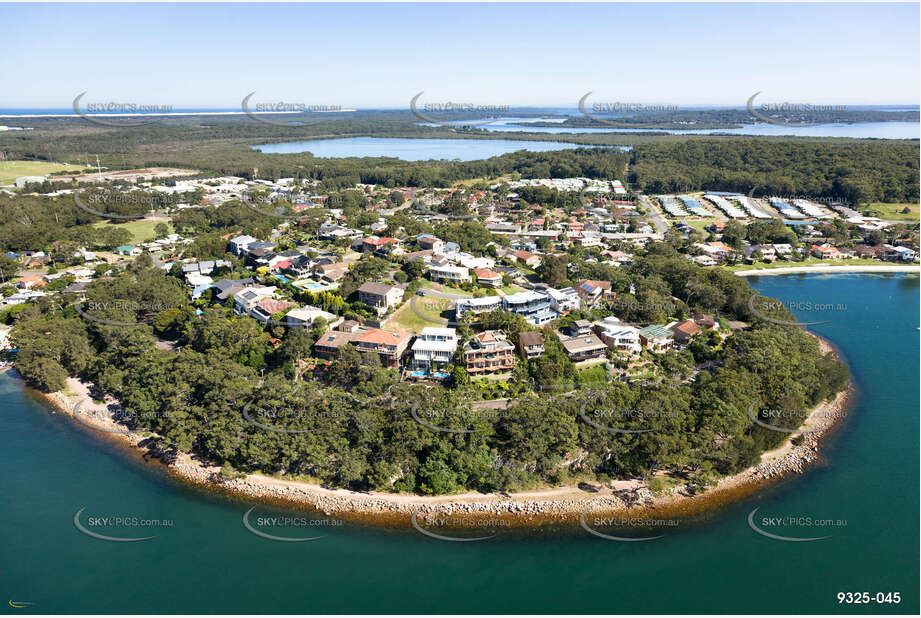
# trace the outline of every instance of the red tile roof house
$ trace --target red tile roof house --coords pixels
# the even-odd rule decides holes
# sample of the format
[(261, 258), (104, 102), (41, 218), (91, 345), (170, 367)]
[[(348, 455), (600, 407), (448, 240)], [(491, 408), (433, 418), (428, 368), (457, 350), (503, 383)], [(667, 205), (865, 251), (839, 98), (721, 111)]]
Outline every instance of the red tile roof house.
[(386, 245), (397, 242), (396, 238), (380, 237), (370, 237), (362, 240), (362, 252), (372, 252)]
[(478, 284), (482, 286), (497, 288), (501, 287), (502, 283), (502, 275), (487, 269), (474, 268), (473, 271), (477, 279)]
[(692, 320), (685, 320), (675, 324), (670, 327), (674, 341), (681, 345), (687, 345), (693, 337), (699, 330), (698, 324)]
[(840, 251), (835, 247), (825, 244), (823, 245), (817, 245), (813, 247), (811, 252), (813, 256), (822, 259), (828, 259), (839, 260), (843, 257)]
[(289, 308), (297, 306), (296, 303), (268, 298), (260, 301), (250, 312), (250, 316), (259, 321), (265, 324), (275, 313), (280, 313)]
[(45, 287), (46, 282), (41, 275), (34, 275), (22, 276), (16, 284), (16, 286), (22, 289), (29, 289), (35, 287)]
[(524, 264), (528, 266), (535, 267), (540, 264), (540, 257), (534, 254), (527, 251), (520, 250), (513, 253), (514, 258), (519, 262)]

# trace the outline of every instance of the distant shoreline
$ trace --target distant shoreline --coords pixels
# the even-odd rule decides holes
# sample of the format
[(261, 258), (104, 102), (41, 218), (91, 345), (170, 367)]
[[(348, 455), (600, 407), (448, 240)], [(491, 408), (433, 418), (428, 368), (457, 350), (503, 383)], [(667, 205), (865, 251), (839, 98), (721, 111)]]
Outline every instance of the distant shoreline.
[[(558, 524), (577, 525), (583, 513), (628, 515), (639, 520), (667, 516), (678, 518), (713, 510), (790, 475), (802, 473), (805, 468), (819, 459), (818, 450), (821, 441), (847, 414), (854, 390), (852, 383), (832, 400), (821, 403), (813, 409), (803, 426), (810, 428), (800, 446), (794, 446), (791, 441), (793, 434), (778, 448), (762, 454), (759, 463), (737, 474), (720, 479), (717, 484), (698, 494), (690, 495), (683, 484), (655, 495), (641, 482), (632, 505), (602, 483), (597, 488), (597, 495), (573, 486), (568, 486), (510, 493), (488, 493), (467, 492), (453, 495), (425, 496), (333, 489), (306, 482), (250, 473), (241, 479), (227, 480), (221, 477), (219, 467), (196, 456), (180, 452), (174, 463), (163, 463), (144, 442), (154, 435), (149, 432), (126, 432), (121, 425), (85, 415), (77, 420), (74, 407), (83, 401), (82, 412), (105, 411), (108, 404), (117, 403), (113, 398), (98, 404), (89, 399), (89, 384), (68, 378), (68, 395), (60, 391), (48, 394), (35, 392), (53, 409), (64, 413), (90, 428), (108, 430), (96, 434), (126, 448), (126, 452), (144, 462), (161, 466), (175, 480), (239, 498), (298, 509), (305, 509), (347, 521), (390, 527), (406, 527), (417, 513), (421, 518), (451, 514), (475, 520), (503, 520), (510, 528)], [(823, 351), (839, 355), (830, 342), (815, 335)]]
[(921, 266), (917, 265), (842, 265), (840, 266), (808, 266), (773, 268), (755, 269), (735, 272), (734, 274), (741, 277), (791, 274), (814, 273), (862, 273), (885, 272), (908, 272), (921, 273)]

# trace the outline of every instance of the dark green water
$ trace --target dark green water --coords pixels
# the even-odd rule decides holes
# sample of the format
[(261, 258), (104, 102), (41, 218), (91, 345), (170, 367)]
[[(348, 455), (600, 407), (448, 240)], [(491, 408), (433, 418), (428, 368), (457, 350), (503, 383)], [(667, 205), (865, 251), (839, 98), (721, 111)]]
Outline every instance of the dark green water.
[[(802, 321), (829, 320), (813, 329), (838, 345), (852, 368), (859, 395), (850, 415), (822, 450), (827, 462), (699, 520), (666, 530), (662, 539), (639, 543), (610, 542), (581, 531), (505, 534), (483, 542), (451, 543), (428, 538), (412, 530), (391, 531), (348, 525), (320, 529), (271, 529), (279, 536), (328, 536), (305, 543), (276, 542), (253, 535), (242, 526), (241, 517), (253, 504), (225, 499), (175, 485), (155, 470), (135, 462), (62, 415), (52, 415), (5, 376), (0, 377), (0, 462), (2, 585), (8, 599), (35, 603), (25, 610), (3, 605), (10, 613), (688, 613), (918, 613), (919, 609), (919, 415), (919, 278), (902, 275), (767, 276), (753, 283), (763, 294), (801, 303), (835, 305), (825, 311), (797, 310)], [(807, 516), (846, 520), (847, 525), (821, 531), (832, 537), (816, 542), (780, 542), (754, 533), (745, 520), (756, 506), (760, 516)], [(93, 516), (131, 516), (172, 520), (171, 528), (94, 528), (102, 534), (126, 537), (157, 535), (144, 542), (107, 542), (81, 534), (73, 524), (74, 513), (84, 506), (83, 525)], [(900, 605), (838, 605), (837, 592), (901, 592)], [(771, 533), (812, 537), (815, 529), (770, 528)]]

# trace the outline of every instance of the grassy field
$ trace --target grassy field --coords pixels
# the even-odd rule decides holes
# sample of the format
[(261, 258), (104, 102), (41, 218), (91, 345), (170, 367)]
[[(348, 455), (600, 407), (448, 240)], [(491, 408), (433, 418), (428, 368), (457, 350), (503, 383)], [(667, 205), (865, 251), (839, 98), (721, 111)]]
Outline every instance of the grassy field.
[[(860, 211), (867, 210), (880, 212), (879, 217), (883, 219), (905, 221), (911, 221), (918, 222), (921, 217), (921, 207), (916, 203), (880, 203), (871, 203), (861, 206)], [(901, 213), (905, 208), (909, 209), (910, 213)]]
[(0, 161), (0, 185), (9, 184), (13, 184), (16, 178), (24, 176), (43, 176), (55, 172), (63, 171), (74, 172), (82, 170), (84, 166), (70, 164), (30, 161)]
[(94, 227), (115, 227), (127, 229), (133, 235), (134, 243), (144, 242), (155, 237), (154, 228), (159, 223), (166, 223), (172, 233), (172, 228), (168, 221), (154, 220), (145, 220), (147, 219), (114, 224), (106, 222), (96, 224)]
[(411, 305), (412, 299), (406, 303), (388, 319), (385, 328), (418, 334), (425, 327), (440, 326), (440, 320), (447, 319), (453, 319), (453, 312), (450, 301), (429, 297), (420, 297), (416, 296), (415, 304), (420, 313), (431, 318), (431, 320), (425, 319), (416, 313)]
[(732, 271), (743, 271), (748, 270), (786, 268), (816, 266), (849, 266), (872, 265), (886, 265), (890, 263), (868, 258), (860, 258), (844, 259), (839, 261), (829, 260), (825, 260), (813, 257), (810, 257), (803, 261), (782, 261), (778, 260), (773, 263), (766, 263), (760, 262), (752, 265), (744, 264), (722, 267)]

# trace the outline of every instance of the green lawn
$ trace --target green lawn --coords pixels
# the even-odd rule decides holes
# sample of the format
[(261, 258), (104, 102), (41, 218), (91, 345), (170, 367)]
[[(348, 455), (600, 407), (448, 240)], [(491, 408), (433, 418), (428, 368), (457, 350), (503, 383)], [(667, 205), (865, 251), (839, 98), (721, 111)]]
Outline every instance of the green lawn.
[(33, 161), (0, 161), (0, 185), (9, 184), (13, 184), (16, 178), (24, 176), (44, 176), (54, 172), (66, 171), (69, 172), (78, 172), (85, 168), (81, 165)]
[[(861, 205), (860, 210), (879, 211), (879, 218), (891, 220), (910, 221), (918, 222), (921, 215), (921, 210), (918, 203), (881, 203), (878, 202)], [(911, 211), (904, 214), (900, 212), (907, 207)]]
[(525, 291), (524, 289), (516, 285), (502, 285), (499, 289), (506, 295), (514, 294)]
[(732, 271), (740, 271), (762, 269), (771, 269), (816, 266), (849, 266), (872, 265), (886, 265), (892, 263), (866, 258), (862, 258), (844, 259), (839, 261), (831, 260), (825, 260), (813, 257), (810, 257), (803, 261), (782, 261), (778, 260), (773, 263), (765, 263), (761, 262), (751, 265), (745, 264), (723, 267)]
[(448, 314), (454, 314), (450, 307), (450, 301), (428, 297), (415, 296), (416, 307), (422, 314), (431, 318), (431, 320), (424, 319), (414, 311), (411, 305), (412, 299), (395, 312), (387, 321), (386, 328), (418, 334), (425, 327), (438, 326), (439, 319), (451, 319)]
[(162, 222), (167, 224), (171, 233), (173, 230), (169, 222), (165, 221), (149, 220), (144, 219), (122, 223), (110, 223), (106, 222), (95, 224), (95, 227), (117, 227), (127, 229), (133, 236), (133, 243), (139, 243), (155, 237), (154, 229), (157, 224)]

